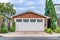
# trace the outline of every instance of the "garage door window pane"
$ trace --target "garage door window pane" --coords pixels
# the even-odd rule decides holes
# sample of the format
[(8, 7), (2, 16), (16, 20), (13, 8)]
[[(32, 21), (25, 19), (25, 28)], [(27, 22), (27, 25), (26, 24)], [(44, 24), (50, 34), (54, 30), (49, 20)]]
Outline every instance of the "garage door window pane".
[(23, 22), (29, 22), (29, 20), (27, 19), (23, 19)]
[(42, 19), (38, 19), (37, 22), (43, 22), (43, 20)]
[(36, 20), (34, 19), (30, 19), (30, 22), (36, 22)]
[(17, 19), (16, 22), (22, 22), (22, 19)]

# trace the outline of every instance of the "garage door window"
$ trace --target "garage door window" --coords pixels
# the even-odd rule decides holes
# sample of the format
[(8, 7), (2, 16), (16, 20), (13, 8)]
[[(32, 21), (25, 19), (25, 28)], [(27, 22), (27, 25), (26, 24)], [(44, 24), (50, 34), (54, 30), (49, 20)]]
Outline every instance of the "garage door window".
[(16, 19), (16, 22), (22, 22), (22, 19)]
[(41, 19), (37, 19), (37, 22), (43, 22), (43, 20)]
[(23, 22), (29, 22), (29, 20), (27, 19), (23, 19)]
[(30, 19), (30, 22), (36, 22), (36, 20), (34, 19)]

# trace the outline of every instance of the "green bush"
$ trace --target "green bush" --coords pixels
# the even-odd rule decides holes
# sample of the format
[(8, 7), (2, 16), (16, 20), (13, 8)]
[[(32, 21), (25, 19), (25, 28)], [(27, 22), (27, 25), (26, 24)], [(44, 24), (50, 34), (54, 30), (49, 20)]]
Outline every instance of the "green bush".
[(14, 32), (15, 31), (15, 27), (11, 26), (10, 29), (11, 32)]
[(60, 33), (60, 28), (58, 26), (55, 30), (56, 33)]
[(44, 32), (45, 30), (45, 33), (48, 29), (49, 28), (45, 28)]
[(12, 25), (10, 28), (10, 31), (13, 32), (15, 31), (15, 26), (16, 26), (14, 21), (13, 20)]
[(2, 28), (1, 31), (3, 33), (8, 33), (8, 32), (7, 28)]
[(6, 27), (4, 22), (2, 23), (1, 32), (3, 33), (7, 33), (8, 32), (8, 28)]
[(49, 34), (52, 34), (53, 32), (50, 28), (48, 29), (47, 27), (44, 31)]
[(13, 20), (12, 26), (15, 27), (16, 25), (14, 21)]

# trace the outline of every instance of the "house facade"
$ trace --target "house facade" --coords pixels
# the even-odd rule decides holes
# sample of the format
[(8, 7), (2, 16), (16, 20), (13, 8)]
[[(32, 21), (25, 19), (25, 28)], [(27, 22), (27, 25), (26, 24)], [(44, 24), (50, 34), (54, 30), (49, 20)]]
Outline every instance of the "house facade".
[(50, 17), (45, 16), (40, 14), (40, 13), (30, 11), (26, 11), (26, 12), (21, 13), (17, 15), (15, 15), (12, 17), (13, 19), (16, 23), (16, 31), (44, 31), (44, 30), (47, 26), (47, 21)]
[(55, 6), (55, 8), (57, 15), (58, 20), (57, 21), (58, 26), (60, 27), (60, 4), (54, 4)]

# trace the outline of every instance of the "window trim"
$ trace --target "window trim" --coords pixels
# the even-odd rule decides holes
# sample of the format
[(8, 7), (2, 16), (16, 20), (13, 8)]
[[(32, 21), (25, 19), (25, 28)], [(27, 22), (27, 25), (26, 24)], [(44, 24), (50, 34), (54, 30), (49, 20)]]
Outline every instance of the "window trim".
[[(36, 24), (37, 22), (38, 24), (37, 19), (39, 19), (43, 20), (44, 23), (44, 18), (14, 18), (15, 23), (16, 21), (16, 19), (22, 19), (22, 23), (23, 23), (23, 19), (28, 19), (30, 24), (30, 19), (35, 19), (36, 20)], [(33, 23), (33, 22), (32, 21), (32, 23)], [(34, 21), (34, 23), (35, 23), (35, 22)]]

